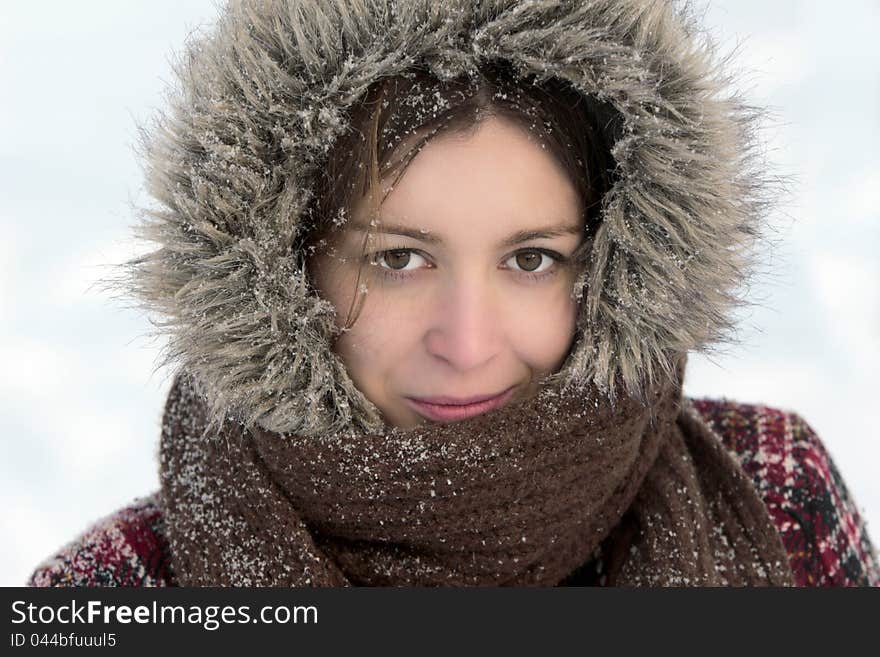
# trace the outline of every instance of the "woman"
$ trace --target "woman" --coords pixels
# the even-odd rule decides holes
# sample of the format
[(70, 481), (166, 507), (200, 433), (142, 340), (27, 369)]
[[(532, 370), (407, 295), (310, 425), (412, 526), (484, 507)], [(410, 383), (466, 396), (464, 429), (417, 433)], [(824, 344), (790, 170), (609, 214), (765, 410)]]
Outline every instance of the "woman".
[(180, 71), (182, 92), (145, 140), (148, 185), (159, 206), (147, 213), (143, 232), (159, 249), (130, 264), (131, 288), (161, 318), (179, 371), (166, 404), (160, 452), (162, 490), (101, 522), (33, 573), (32, 584), (218, 585), (877, 585), (880, 575), (865, 527), (819, 439), (799, 416), (763, 407), (682, 397), (687, 353), (727, 340), (769, 196), (751, 155), (751, 115), (725, 92), (698, 41), (695, 25), (664, 2), (487, 2), (233, 2), (213, 34), (192, 45)]

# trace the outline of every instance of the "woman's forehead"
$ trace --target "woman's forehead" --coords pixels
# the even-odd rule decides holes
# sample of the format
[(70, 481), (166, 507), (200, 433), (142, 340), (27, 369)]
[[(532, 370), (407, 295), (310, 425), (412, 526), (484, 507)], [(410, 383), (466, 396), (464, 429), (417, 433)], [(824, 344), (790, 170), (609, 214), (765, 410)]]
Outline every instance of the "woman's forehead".
[(579, 196), (573, 182), (552, 155), (518, 127), (492, 118), (473, 133), (438, 136), (427, 143), (393, 184), (383, 180), (382, 200), (377, 217), (373, 210), (373, 199), (365, 198), (356, 206), (351, 227), (363, 231), (370, 228), (372, 232), (393, 232), (438, 245), (457, 234), (483, 235), (499, 241), (523, 232), (566, 233), (579, 232), (582, 222)]

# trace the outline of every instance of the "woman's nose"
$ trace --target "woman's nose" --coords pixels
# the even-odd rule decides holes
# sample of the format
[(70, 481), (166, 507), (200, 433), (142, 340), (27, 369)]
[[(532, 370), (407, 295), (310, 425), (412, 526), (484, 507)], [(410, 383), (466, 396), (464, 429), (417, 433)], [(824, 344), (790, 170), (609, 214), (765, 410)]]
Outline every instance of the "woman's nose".
[(430, 306), (433, 310), (429, 316), (425, 336), (426, 348), (430, 354), (445, 361), (458, 370), (465, 371), (476, 369), (496, 356), (501, 348), (501, 309), (491, 289), (485, 283), (459, 281), (437, 291), (439, 298)]

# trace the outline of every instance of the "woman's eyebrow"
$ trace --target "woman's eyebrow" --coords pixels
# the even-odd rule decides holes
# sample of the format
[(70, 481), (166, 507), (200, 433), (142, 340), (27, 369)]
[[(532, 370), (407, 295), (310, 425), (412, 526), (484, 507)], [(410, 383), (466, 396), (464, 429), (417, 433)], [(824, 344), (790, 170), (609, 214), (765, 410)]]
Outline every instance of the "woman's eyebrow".
[[(540, 228), (521, 230), (502, 240), (501, 246), (508, 247), (536, 239), (547, 239), (572, 234), (580, 234), (582, 230), (580, 226), (568, 223), (564, 223)], [(370, 227), (360, 223), (350, 223), (348, 228), (364, 232), (370, 230), (376, 233), (391, 234), (409, 237), (430, 244), (442, 244), (443, 240), (432, 232), (394, 224), (383, 223), (377, 226)]]

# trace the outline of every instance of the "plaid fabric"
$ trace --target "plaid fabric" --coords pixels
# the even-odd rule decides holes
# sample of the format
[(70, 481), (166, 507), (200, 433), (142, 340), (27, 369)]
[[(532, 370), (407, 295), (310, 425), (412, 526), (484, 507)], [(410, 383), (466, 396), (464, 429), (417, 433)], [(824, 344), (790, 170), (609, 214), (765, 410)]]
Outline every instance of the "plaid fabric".
[(830, 456), (812, 428), (797, 414), (758, 405), (739, 404), (732, 401), (694, 400), (695, 406), (719, 434), (726, 447), (737, 457), (757, 488), (780, 532), (789, 556), (796, 583), (801, 586), (880, 586), (880, 568), (864, 523), (852, 498)]
[[(727, 400), (692, 399), (696, 408), (717, 432), (725, 445), (740, 462), (753, 481), (779, 531), (790, 558), (796, 584), (802, 586), (880, 586), (880, 568), (863, 520), (838, 471), (815, 432), (798, 414), (758, 405), (742, 404)], [(158, 494), (154, 493), (99, 521), (37, 568), (28, 581), (30, 586), (175, 586)]]
[(65, 546), (55, 555), (37, 567), (26, 585), (35, 586), (176, 586), (174, 575), (170, 568), (170, 550), (164, 535), (162, 512), (158, 502), (158, 493), (137, 499), (128, 506), (98, 521), (75, 540)]

